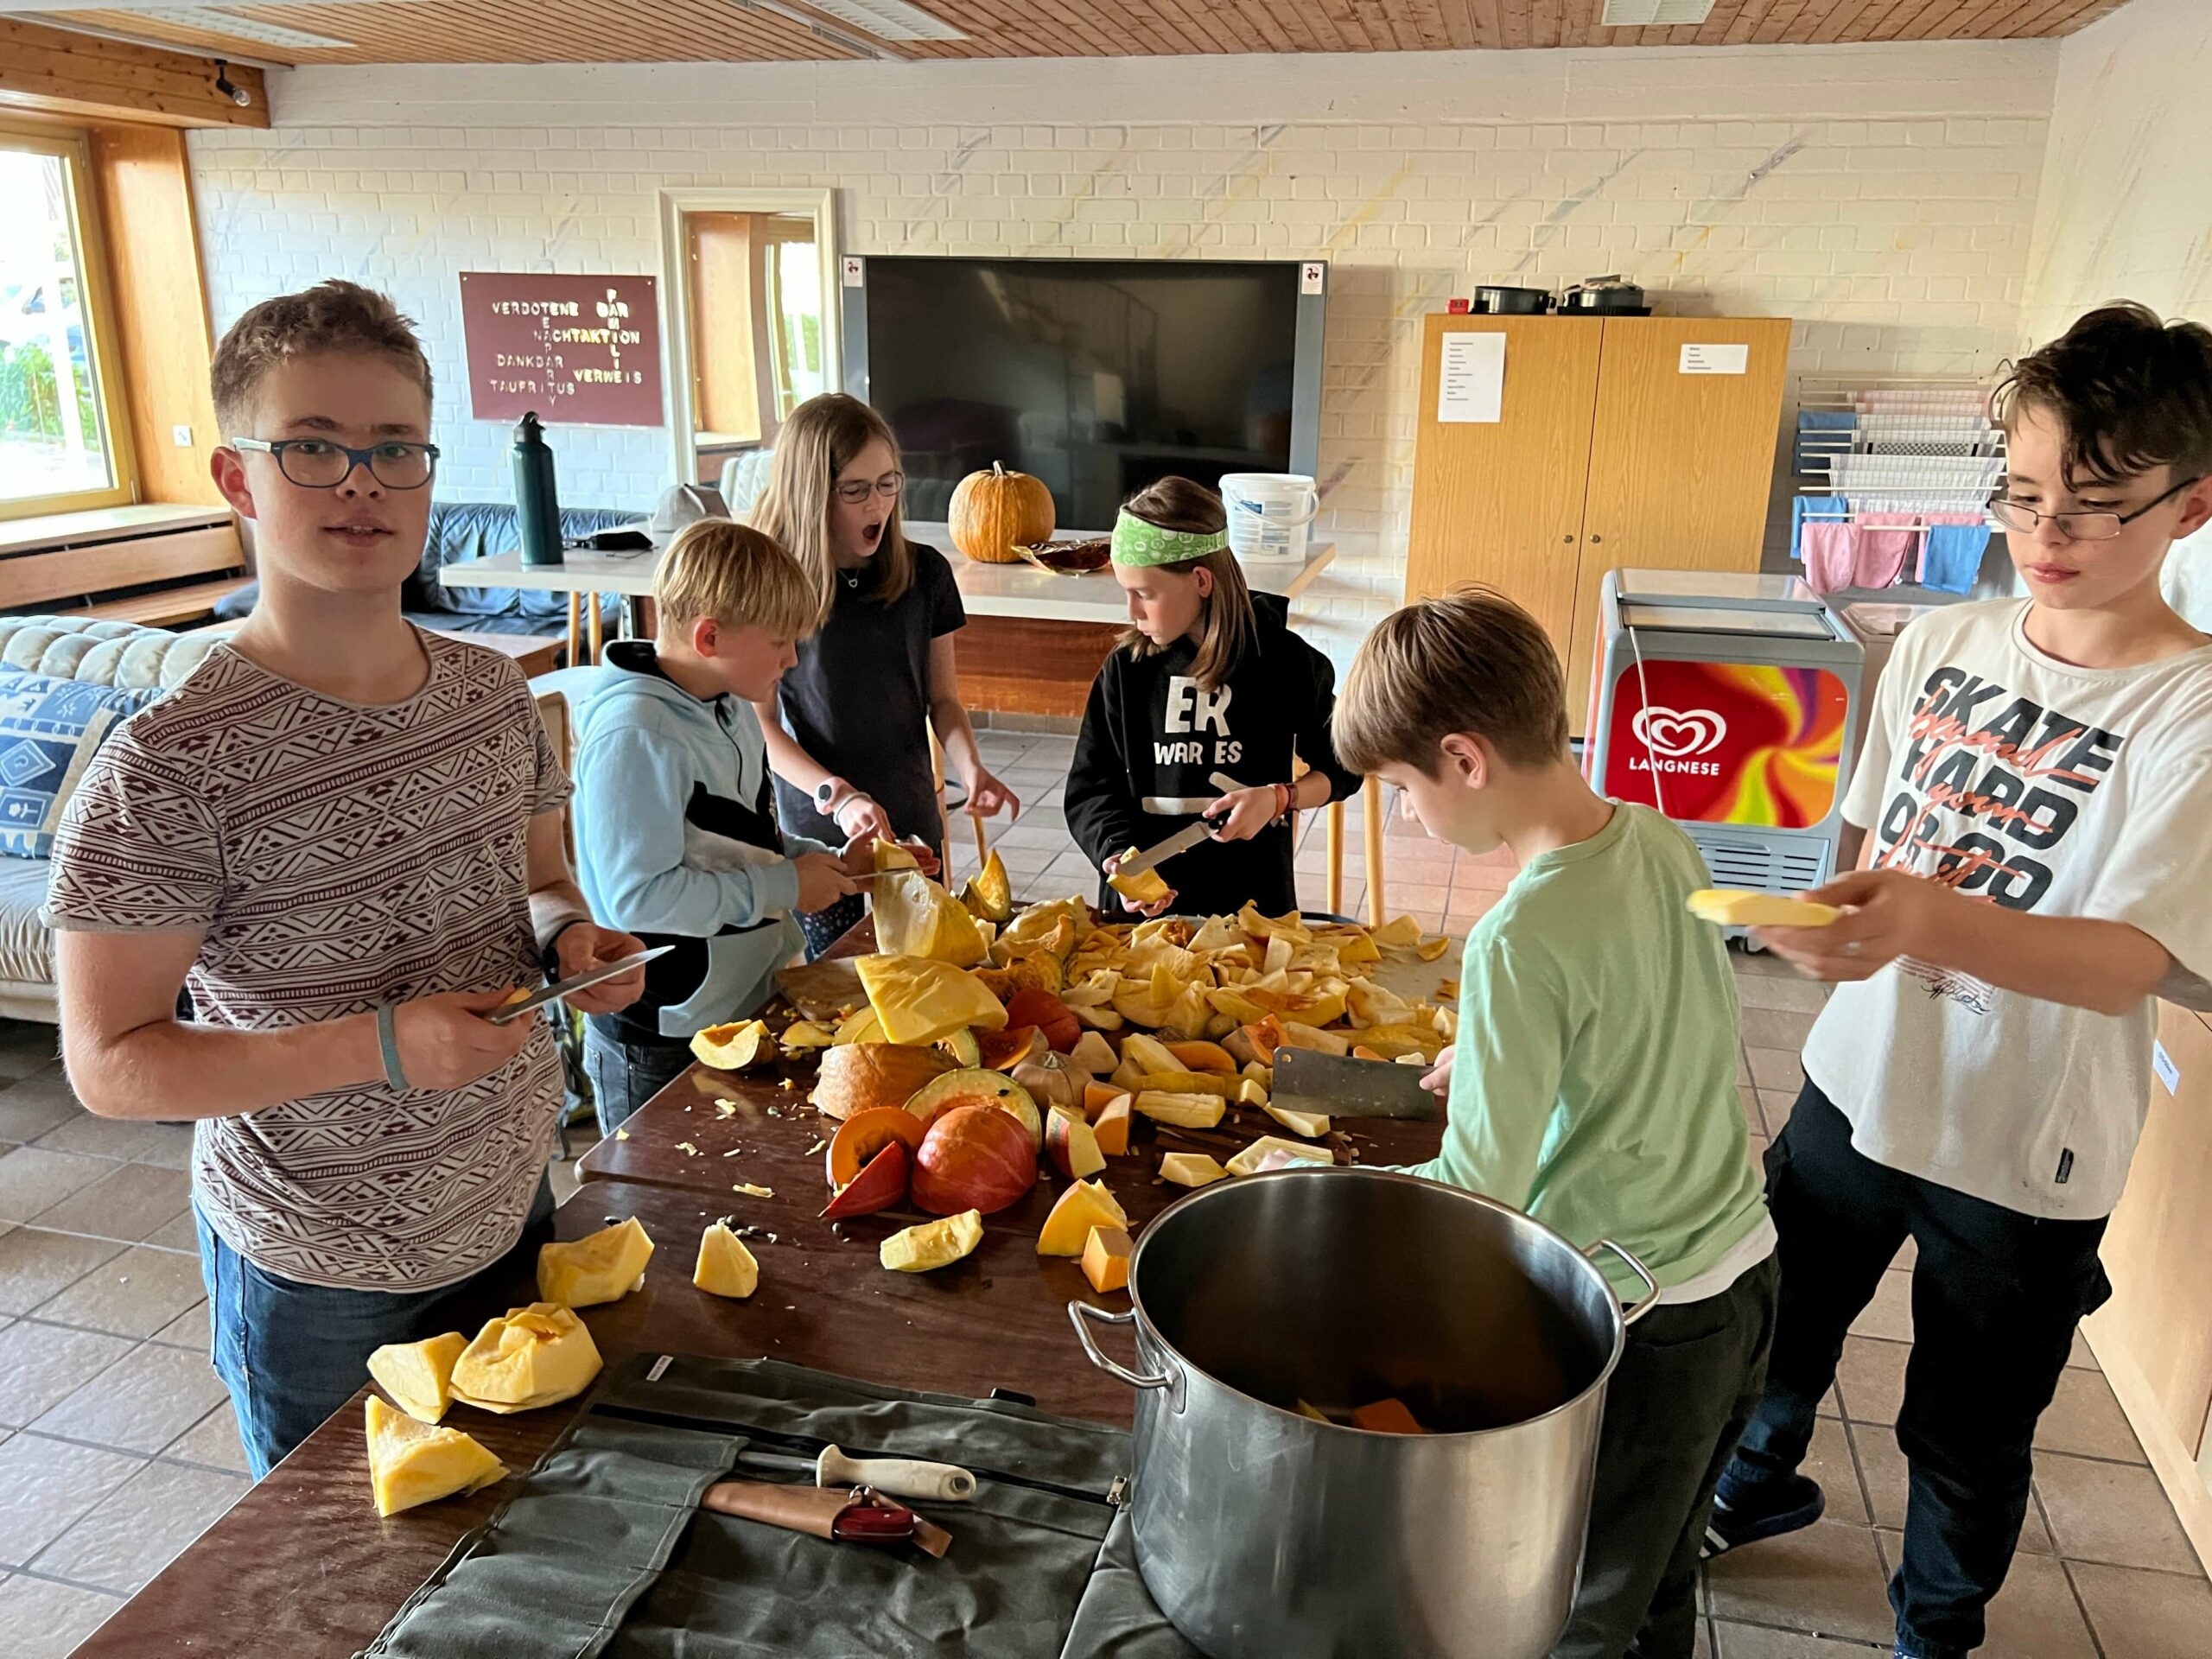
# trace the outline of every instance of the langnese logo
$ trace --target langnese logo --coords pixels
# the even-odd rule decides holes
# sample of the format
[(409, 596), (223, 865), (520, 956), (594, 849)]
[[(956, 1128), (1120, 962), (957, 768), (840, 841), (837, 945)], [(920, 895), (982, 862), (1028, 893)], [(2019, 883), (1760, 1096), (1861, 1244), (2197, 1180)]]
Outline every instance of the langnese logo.
[(1711, 709), (1677, 710), (1656, 704), (1641, 708), (1632, 719), (1631, 730), (1649, 753), (1630, 759), (1630, 770), (1715, 777), (1720, 771), (1719, 763), (1697, 760), (1719, 747), (1726, 738), (1727, 724), (1721, 714)]

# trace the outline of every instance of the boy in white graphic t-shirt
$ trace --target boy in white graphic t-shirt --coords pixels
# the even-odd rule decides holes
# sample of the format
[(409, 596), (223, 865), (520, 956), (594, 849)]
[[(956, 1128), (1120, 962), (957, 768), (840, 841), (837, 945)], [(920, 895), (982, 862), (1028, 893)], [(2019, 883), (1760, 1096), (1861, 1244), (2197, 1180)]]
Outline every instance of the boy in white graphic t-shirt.
[(1906, 629), (1885, 673), (1847, 804), (1847, 860), (1867, 864), (1810, 896), (1852, 910), (1829, 928), (1770, 930), (1764, 939), (1808, 976), (1840, 982), (1807, 1042), (1805, 1087), (1767, 1160), (1783, 1286), (1766, 1396), (1723, 1481), (1710, 1537), (1715, 1552), (1809, 1525), (1822, 1510), (1821, 1490), (1797, 1471), (1848, 1330), (1908, 1236), (1916, 1240), (1913, 1348), (1897, 1434), (1912, 1471), (1902, 1561), (1891, 1586), (1898, 1656), (1949, 1659), (1981, 1645), (1986, 1605), (2004, 1582), (2026, 1512), (2036, 1421), (2051, 1401), (2079, 1320), (2111, 1294), (2096, 1253), (2148, 1108), (2155, 995), (2202, 1004), (2212, 945), (2212, 645), (2160, 597), (2160, 569), (2171, 543), (2212, 520), (2212, 332), (2126, 304), (2095, 311), (2020, 365), (1998, 397), (2009, 447), (2005, 495), (1993, 505), (2029, 597), (1940, 609)]

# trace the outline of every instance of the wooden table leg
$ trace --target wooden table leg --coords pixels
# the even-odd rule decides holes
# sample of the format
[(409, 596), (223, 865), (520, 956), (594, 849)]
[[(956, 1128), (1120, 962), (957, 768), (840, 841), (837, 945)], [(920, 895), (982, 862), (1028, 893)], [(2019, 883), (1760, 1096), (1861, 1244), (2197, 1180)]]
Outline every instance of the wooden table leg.
[[(1332, 914), (1343, 915), (1343, 844), (1344, 821), (1344, 804), (1340, 799), (1333, 799), (1327, 804), (1325, 824), (1327, 868), (1326, 874), (1325, 907)], [(1370, 779), (1367, 786), (1371, 789), (1376, 786)]]
[(604, 622), (602, 612), (601, 595), (594, 591), (586, 597), (589, 607), (588, 626), (591, 661), (595, 664), (602, 661)]
[(1382, 846), (1384, 816), (1382, 803), (1382, 785), (1371, 779), (1363, 791), (1364, 811), (1365, 859), (1370, 925), (1380, 928), (1385, 922), (1385, 883)]
[(567, 649), (566, 660), (569, 666), (581, 665), (582, 659), (579, 654), (582, 643), (581, 607), (582, 594), (572, 589), (568, 595), (566, 645)]
[(944, 865), (940, 879), (950, 887), (952, 866), (952, 846), (944, 800), (945, 769), (944, 751), (932, 725), (929, 728), (930, 749), (932, 766), (933, 796), (938, 807), (940, 821), (940, 841)]

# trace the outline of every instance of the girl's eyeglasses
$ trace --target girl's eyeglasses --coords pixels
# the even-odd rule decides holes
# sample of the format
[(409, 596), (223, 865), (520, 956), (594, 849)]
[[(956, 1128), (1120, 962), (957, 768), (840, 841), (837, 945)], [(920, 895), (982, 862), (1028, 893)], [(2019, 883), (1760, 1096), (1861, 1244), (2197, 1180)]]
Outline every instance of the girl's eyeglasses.
[(2143, 516), (2200, 480), (2193, 476), (2177, 484), (2151, 501), (2126, 514), (2106, 511), (2045, 513), (2024, 504), (2001, 498), (1990, 503), (1988, 512), (2005, 529), (2031, 534), (2046, 519), (2055, 524), (2062, 536), (2069, 541), (2094, 542), (2117, 538), (2126, 524)]
[(301, 487), (334, 489), (343, 484), (357, 467), (365, 467), (378, 482), (394, 491), (410, 491), (425, 486), (432, 480), (440, 451), (433, 444), (392, 440), (361, 449), (319, 438), (268, 441), (249, 438), (232, 438), (232, 448), (270, 454), (285, 479)]
[(903, 474), (893, 473), (874, 481), (861, 480), (839, 484), (835, 486), (835, 493), (839, 500), (849, 505), (859, 505), (875, 495), (889, 500), (901, 495), (905, 480)]

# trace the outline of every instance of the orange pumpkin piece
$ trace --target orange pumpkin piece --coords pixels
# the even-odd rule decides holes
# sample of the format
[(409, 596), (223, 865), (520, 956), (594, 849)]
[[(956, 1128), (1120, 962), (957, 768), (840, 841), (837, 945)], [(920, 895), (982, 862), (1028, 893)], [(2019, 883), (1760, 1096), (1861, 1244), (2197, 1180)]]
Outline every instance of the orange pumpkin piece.
[(1109, 1156), (1128, 1155), (1128, 1137), (1133, 1118), (1133, 1096), (1126, 1092), (1117, 1092), (1100, 1110), (1092, 1126), (1093, 1135), (1100, 1151)]
[(1219, 1072), (1233, 1074), (1238, 1070), (1238, 1062), (1218, 1044), (1209, 1041), (1167, 1042), (1165, 1046), (1183, 1071), (1192, 1072)]
[(1084, 1084), (1083, 1104), (1086, 1116), (1095, 1123), (1101, 1111), (1116, 1099), (1122, 1096), (1126, 1091), (1107, 1083), (1090, 1082)]
[(1082, 1259), (1083, 1272), (1096, 1291), (1103, 1294), (1126, 1289), (1128, 1279), (1129, 1260), (1134, 1244), (1124, 1228), (1094, 1226), (1090, 1232)]
[(1351, 1414), (1352, 1427), (1371, 1432), (1405, 1434), (1423, 1434), (1427, 1433), (1405, 1405), (1394, 1395), (1355, 1408)]
[(899, 1107), (877, 1106), (862, 1110), (840, 1123), (825, 1154), (828, 1182), (834, 1191), (849, 1186), (884, 1147), (893, 1142), (903, 1144), (910, 1154), (919, 1149), (926, 1127), (919, 1118)]

